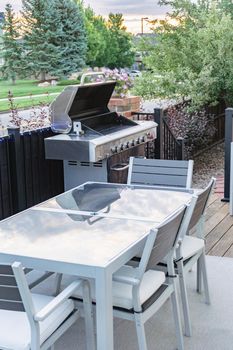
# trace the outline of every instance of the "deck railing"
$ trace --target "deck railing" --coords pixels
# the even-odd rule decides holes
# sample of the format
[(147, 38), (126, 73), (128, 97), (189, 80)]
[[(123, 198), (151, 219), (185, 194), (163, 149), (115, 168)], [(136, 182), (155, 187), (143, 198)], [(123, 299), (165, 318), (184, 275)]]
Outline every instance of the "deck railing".
[(137, 112), (133, 113), (134, 120), (151, 120), (155, 121), (158, 125), (157, 130), (157, 138), (153, 141), (148, 142), (146, 146), (146, 157), (149, 158), (159, 159), (180, 160), (184, 160), (184, 138), (176, 138), (172, 132), (164, 116), (164, 112), (162, 109), (156, 108), (153, 113)]
[(217, 115), (214, 118), (215, 133), (214, 137), (213, 138), (213, 143), (219, 142), (224, 140), (225, 136), (225, 113), (221, 113)]
[(233, 141), (233, 108), (227, 108), (225, 112), (225, 157), (224, 178), (224, 196), (223, 201), (227, 201), (228, 203), (230, 196), (230, 179), (233, 174), (231, 174), (231, 144)]

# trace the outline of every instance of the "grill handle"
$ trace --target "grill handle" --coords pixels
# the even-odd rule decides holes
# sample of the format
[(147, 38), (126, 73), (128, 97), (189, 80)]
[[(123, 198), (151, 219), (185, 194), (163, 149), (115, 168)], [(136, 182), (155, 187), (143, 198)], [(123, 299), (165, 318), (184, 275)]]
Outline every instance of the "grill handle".
[(80, 81), (80, 85), (84, 85), (85, 79), (86, 77), (91, 76), (103, 76), (103, 81), (107, 80), (106, 79), (105, 73), (100, 71), (101, 72), (90, 72), (82, 74)]
[(119, 172), (122, 171), (123, 171), (129, 168), (129, 164), (127, 163), (121, 163), (119, 164), (120, 163), (113, 165), (110, 169), (110, 170)]

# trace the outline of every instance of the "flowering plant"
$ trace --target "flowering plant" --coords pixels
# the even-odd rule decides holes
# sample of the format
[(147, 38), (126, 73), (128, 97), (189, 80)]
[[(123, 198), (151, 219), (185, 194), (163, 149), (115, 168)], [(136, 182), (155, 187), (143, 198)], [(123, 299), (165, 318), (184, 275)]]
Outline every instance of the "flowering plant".
[(122, 97), (120, 98), (126, 97), (131, 87), (133, 87), (133, 81), (128, 75), (125, 70), (121, 69), (114, 69), (112, 70), (108, 68), (105, 68), (99, 69), (89, 70), (85, 73), (84, 74), (88, 73), (86, 77), (85, 78), (85, 83), (90, 83), (101, 82), (105, 80), (107, 81), (111, 80), (112, 81), (116, 81), (116, 86), (114, 92), (114, 96), (117, 97)]
[(112, 70), (107, 68), (105, 68), (101, 71), (105, 74), (106, 80), (111, 80), (116, 81), (116, 85), (115, 90), (114, 92), (116, 97), (122, 97), (120, 98), (126, 97), (130, 89), (133, 85), (133, 81), (124, 70), (120, 70), (116, 69)]

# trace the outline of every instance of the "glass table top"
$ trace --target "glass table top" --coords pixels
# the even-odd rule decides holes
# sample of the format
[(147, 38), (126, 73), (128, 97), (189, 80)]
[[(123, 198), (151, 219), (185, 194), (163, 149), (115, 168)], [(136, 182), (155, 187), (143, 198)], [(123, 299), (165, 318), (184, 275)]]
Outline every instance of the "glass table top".
[(35, 209), (40, 209), (45, 210), (49, 208), (55, 211), (55, 210), (68, 212), (69, 210), (72, 216), (72, 211), (77, 211), (93, 213), (100, 215), (104, 214), (110, 217), (122, 217), (141, 220), (147, 220), (155, 222), (160, 222), (181, 206), (190, 201), (192, 194), (188, 192), (170, 190), (162, 190), (155, 188), (144, 188), (137, 186), (133, 186), (98, 183), (87, 183), (64, 193), (53, 198), (36, 206)]
[(102, 267), (107, 265), (109, 261), (136, 242), (144, 238), (153, 226), (151, 222), (145, 222), (125, 219), (99, 218), (89, 216), (71, 215), (63, 213), (40, 211), (29, 209), (0, 222), (0, 242), (1, 240), (0, 255), (5, 254), (51, 260), (55, 261)]
[(139, 242), (139, 246), (151, 230), (167, 217), (186, 203), (190, 201), (192, 194), (187, 192), (146, 188), (135, 186), (98, 183), (87, 183), (15, 215), (0, 222), (0, 257), (9, 256), (13, 258), (27, 257), (37, 259), (42, 259), (92, 266), (105, 267), (117, 256)]

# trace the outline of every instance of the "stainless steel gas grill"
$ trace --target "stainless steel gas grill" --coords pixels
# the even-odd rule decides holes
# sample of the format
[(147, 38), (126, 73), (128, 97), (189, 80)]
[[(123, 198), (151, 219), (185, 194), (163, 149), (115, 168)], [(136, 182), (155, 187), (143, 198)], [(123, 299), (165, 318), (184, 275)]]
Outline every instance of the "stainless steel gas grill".
[[(54, 132), (60, 134), (45, 139), (45, 153), (47, 159), (59, 159), (64, 161), (64, 167), (65, 189), (69, 189), (89, 180), (94, 181), (101, 181), (118, 182), (113, 173), (126, 170), (127, 166), (126, 164), (129, 156), (144, 155), (144, 144), (147, 142), (156, 138), (156, 123), (149, 121), (136, 122), (119, 115), (115, 112), (111, 112), (108, 108), (109, 101), (115, 86), (115, 82), (106, 82), (102, 83), (78, 86), (67, 86), (51, 105), (52, 128)], [(123, 173), (125, 178), (127, 171)], [(120, 181), (123, 182), (122, 175)]]

